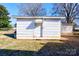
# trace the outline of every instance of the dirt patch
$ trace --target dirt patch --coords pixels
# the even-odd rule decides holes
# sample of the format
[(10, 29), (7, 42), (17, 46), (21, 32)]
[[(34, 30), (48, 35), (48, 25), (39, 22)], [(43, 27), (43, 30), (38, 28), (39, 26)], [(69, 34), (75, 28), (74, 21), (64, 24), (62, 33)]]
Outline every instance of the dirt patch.
[(10, 34), (15, 32), (15, 30), (10, 30), (6, 31), (0, 31), (0, 34)]

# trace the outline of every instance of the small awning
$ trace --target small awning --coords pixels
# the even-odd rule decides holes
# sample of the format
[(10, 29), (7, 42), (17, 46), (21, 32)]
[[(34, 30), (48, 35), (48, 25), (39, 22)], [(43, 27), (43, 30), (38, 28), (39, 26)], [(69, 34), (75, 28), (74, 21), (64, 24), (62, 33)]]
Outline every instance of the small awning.
[(42, 19), (37, 19), (36, 18), (35, 23), (42, 23)]

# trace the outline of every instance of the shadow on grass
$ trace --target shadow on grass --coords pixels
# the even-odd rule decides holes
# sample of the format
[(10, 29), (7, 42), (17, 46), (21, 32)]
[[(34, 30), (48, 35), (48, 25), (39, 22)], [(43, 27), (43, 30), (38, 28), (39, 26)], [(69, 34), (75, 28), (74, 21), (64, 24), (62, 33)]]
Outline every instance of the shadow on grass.
[(33, 56), (34, 55), (34, 51), (30, 51), (20, 50), (16, 50), (4, 49), (0, 49), (0, 56)]
[[(75, 56), (79, 55), (79, 49), (75, 49), (77, 48), (71, 46), (71, 45), (63, 43), (59, 43), (49, 42), (43, 46), (39, 51), (34, 51), (20, 50), (14, 50), (4, 49), (0, 49), (0, 55), (3, 56)], [(41, 44), (42, 44), (42, 43), (41, 42)]]
[(12, 33), (13, 34), (3, 34), (7, 36), (15, 39), (16, 38), (16, 34)]
[(56, 43), (50, 42), (48, 43), (40, 49), (37, 53), (37, 55), (42, 56), (74, 56), (79, 55), (79, 49), (75, 49), (77, 48), (71, 46), (70, 44), (62, 43)]

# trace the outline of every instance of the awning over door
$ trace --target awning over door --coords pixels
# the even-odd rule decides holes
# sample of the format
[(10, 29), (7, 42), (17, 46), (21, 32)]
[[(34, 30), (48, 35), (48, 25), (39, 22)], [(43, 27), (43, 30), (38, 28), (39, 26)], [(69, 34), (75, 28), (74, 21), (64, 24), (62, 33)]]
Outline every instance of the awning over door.
[(42, 23), (42, 19), (37, 19), (36, 18), (35, 23), (40, 24)]

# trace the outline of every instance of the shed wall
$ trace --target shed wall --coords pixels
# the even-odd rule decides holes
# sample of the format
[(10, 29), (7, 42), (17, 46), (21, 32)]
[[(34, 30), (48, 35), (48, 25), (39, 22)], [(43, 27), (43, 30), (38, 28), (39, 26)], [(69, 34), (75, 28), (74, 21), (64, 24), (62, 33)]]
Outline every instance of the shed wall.
[(23, 19), (19, 19), (17, 22), (17, 39), (26, 39), (28, 36), (28, 38), (33, 37), (33, 30), (35, 26), (34, 21), (32, 20), (26, 19), (28, 20)]
[[(19, 39), (24, 39), (33, 38), (37, 38), (38, 37), (39, 38), (42, 34), (42, 38), (46, 38), (59, 39), (61, 38), (61, 20), (59, 19), (60, 20), (56, 19), (58, 20), (54, 19), (41, 19), (43, 20), (42, 25), (37, 25), (39, 26), (36, 26), (35, 21), (37, 19), (34, 19), (30, 18), (32, 19), (27, 18), (25, 19), (18, 19), (17, 22), (17, 36), (16, 34), (18, 40)], [(41, 31), (41, 26), (42, 26), (42, 30)], [(41, 34), (41, 32), (42, 32), (42, 33)]]
[(61, 21), (59, 20), (54, 19), (56, 20), (53, 19), (53, 20), (50, 19), (46, 19), (45, 21), (44, 19), (43, 26), (43, 37), (51, 37), (55, 39), (59, 39), (61, 36)]

